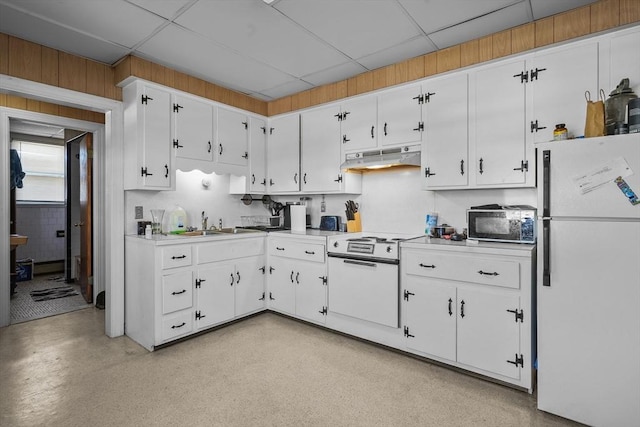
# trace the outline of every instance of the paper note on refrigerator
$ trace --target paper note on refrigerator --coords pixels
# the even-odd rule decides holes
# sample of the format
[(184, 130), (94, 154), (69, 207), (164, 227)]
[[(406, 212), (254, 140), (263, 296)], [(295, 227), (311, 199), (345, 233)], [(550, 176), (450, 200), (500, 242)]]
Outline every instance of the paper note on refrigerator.
[(634, 174), (629, 165), (623, 157), (618, 157), (582, 174), (573, 177), (574, 184), (581, 194), (585, 194), (597, 189), (608, 183), (613, 183), (616, 178), (621, 177), (625, 177)]

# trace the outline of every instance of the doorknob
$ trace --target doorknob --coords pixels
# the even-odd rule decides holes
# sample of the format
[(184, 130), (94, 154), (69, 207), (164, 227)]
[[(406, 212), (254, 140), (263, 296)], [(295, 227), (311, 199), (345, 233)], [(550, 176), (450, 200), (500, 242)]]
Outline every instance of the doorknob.
[(78, 222), (80, 223), (76, 223), (75, 222), (74, 227), (80, 227), (85, 225), (84, 222)]

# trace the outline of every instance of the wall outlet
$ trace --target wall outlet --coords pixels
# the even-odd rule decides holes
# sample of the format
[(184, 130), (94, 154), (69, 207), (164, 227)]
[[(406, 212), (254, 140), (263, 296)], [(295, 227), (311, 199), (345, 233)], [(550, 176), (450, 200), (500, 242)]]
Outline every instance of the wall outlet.
[(135, 219), (143, 219), (143, 206), (135, 206)]
[(326, 212), (326, 205), (325, 201), (322, 201), (320, 206), (320, 210), (322, 213)]

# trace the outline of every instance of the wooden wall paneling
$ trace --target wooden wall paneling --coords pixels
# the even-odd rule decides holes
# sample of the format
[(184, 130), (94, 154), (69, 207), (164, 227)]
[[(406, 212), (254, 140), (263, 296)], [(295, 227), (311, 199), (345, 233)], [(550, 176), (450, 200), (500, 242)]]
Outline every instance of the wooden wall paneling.
[(36, 112), (41, 112), (41, 102), (37, 100), (31, 99), (26, 99), (26, 110)]
[(347, 79), (347, 96), (352, 96), (357, 95), (357, 77), (358, 76)]
[(87, 59), (87, 92), (91, 94), (103, 97), (105, 96), (105, 88), (106, 68), (109, 68), (103, 64), (93, 61)]
[(494, 59), (493, 48), (493, 40), (492, 36), (488, 36), (478, 39), (479, 45), (479, 58), (480, 62), (488, 61)]
[[(360, 94), (372, 91), (373, 89), (373, 75), (370, 71), (368, 72), (362, 73), (356, 76), (356, 90), (357, 94)], [(405, 73), (406, 75), (406, 70)]]
[(42, 64), (41, 81), (42, 83), (54, 86), (59, 86), (59, 51), (55, 49), (50, 48), (43, 46), (41, 52), (41, 66)]
[(306, 108), (311, 106), (310, 97), (310, 91), (306, 90), (297, 94), (293, 96), (292, 101), (292, 110), (296, 110)]
[(456, 45), (448, 48), (437, 51), (437, 69), (438, 73), (440, 73), (460, 68), (460, 50), (461, 52), (460, 45)]
[(492, 44), (492, 58), (494, 59), (499, 58), (510, 55), (512, 52), (512, 30), (507, 30), (497, 33), (496, 33), (491, 36)]
[(189, 76), (183, 73), (178, 71), (174, 71), (174, 88), (185, 92), (188, 92), (189, 88)]
[(590, 9), (591, 19), (590, 28), (591, 32), (596, 32), (619, 26), (620, 18), (620, 0), (602, 0), (602, 1), (592, 4)]
[(6, 103), (8, 108), (14, 108), (24, 110), (28, 109), (27, 108), (27, 100), (24, 98), (17, 96), (8, 94), (6, 98)]
[(132, 56), (130, 55), (120, 60), (113, 68), (114, 70), (114, 79), (113, 83), (116, 85), (120, 83), (128, 77), (133, 75), (131, 69)]
[(424, 56), (417, 56), (419, 57), (412, 58), (407, 61), (407, 77), (408, 81), (416, 80), (425, 77)]
[(460, 63), (461, 67), (464, 67), (476, 64), (480, 62), (479, 47), (479, 40), (475, 39), (465, 43), (461, 44), (461, 59)]
[(566, 12), (554, 16), (554, 42), (559, 42), (586, 35), (590, 33), (591, 15), (591, 8), (589, 5)]
[(135, 76), (145, 80), (152, 81), (152, 69), (151, 62), (135, 56), (131, 56), (131, 73)]
[[(117, 100), (121, 100), (121, 89), (115, 85), (115, 67), (105, 67), (104, 91), (105, 97)], [(118, 93), (120, 93), (120, 97), (118, 97)]]
[(41, 102), (40, 105), (40, 112), (45, 114), (49, 114), (57, 116), (59, 115), (59, 106), (56, 104), (45, 102)]
[(166, 67), (152, 62), (151, 65), (151, 81), (168, 87), (166, 80)]
[(270, 116), (275, 115), (282, 114), (286, 112), (292, 111), (292, 96), (288, 96), (269, 102), (268, 107), (268, 115)]
[(205, 81), (201, 79), (194, 77), (189, 76), (188, 83), (189, 89), (189, 93), (202, 97), (205, 97), (206, 89), (205, 91), (206, 86)]
[(396, 63), (394, 66), (395, 76), (395, 80), (396, 84), (400, 84), (405, 83), (408, 81), (408, 66), (407, 61), (403, 61), (403, 62)]
[(64, 52), (59, 52), (59, 86), (65, 88), (81, 92), (87, 92), (87, 60)]
[(620, 16), (619, 21), (620, 25), (624, 25), (640, 21), (640, 1), (636, 0), (620, 0)]
[(345, 80), (335, 83), (336, 85), (336, 93), (337, 99), (341, 99), (347, 97), (348, 95), (348, 82)]
[(42, 60), (41, 45), (30, 42), (14, 37), (9, 37), (8, 56), (9, 54), (8, 69), (8, 74), (12, 76), (34, 81), (40, 82), (42, 77)]
[(554, 43), (554, 20), (553, 16), (536, 21), (535, 22), (535, 46), (540, 47), (548, 45)]
[(384, 68), (386, 76), (387, 87), (396, 85), (398, 83), (397, 80), (397, 76), (394, 63), (390, 65), (385, 67)]
[(0, 33), (0, 74), (8, 75), (9, 65), (8, 66), (9, 58), (9, 35), (2, 33)]
[(424, 55), (424, 73), (425, 77), (437, 74), (437, 52), (434, 52)]
[(0, 93), (0, 106), (6, 107), (7, 105), (7, 94), (3, 93)]
[(513, 28), (511, 31), (512, 36), (511, 40), (512, 46), (512, 53), (518, 53), (533, 49), (535, 48), (535, 23), (530, 23)]
[(386, 67), (382, 67), (372, 71), (373, 83), (373, 89), (375, 90), (387, 87), (388, 86), (387, 81), (386, 75), (387, 75)]

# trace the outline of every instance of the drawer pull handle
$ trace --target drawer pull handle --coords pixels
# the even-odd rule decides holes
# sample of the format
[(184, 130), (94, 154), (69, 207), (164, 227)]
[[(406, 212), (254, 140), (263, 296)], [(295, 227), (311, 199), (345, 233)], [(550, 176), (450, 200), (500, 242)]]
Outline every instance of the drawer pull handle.
[(291, 273), (290, 277), (291, 283), (294, 283), (294, 277), (293, 279), (294, 271), (291, 271)]
[(421, 263), (420, 262), (419, 266), (425, 268), (431, 268), (433, 269), (437, 267), (434, 265), (428, 265)]
[(280, 251), (284, 251), (285, 249), (286, 248), (276, 247), (276, 250)]
[(305, 250), (305, 253), (310, 255), (314, 255), (316, 253), (313, 251), (309, 251)]
[(240, 273), (238, 272), (236, 272), (237, 280), (236, 279), (236, 284), (239, 284), (241, 279)]
[(449, 298), (448, 303), (448, 312), (449, 316), (452, 316), (452, 302), (453, 302), (451, 298)]
[(481, 271), (483, 270), (479, 270), (478, 273), (481, 275), (497, 276), (500, 274), (496, 272), (490, 272), (492, 273)]
[(295, 277), (296, 284), (297, 284), (301, 283), (299, 281), (299, 275), (300, 275), (298, 271), (296, 274), (296, 279)]
[(172, 256), (171, 259), (173, 260), (182, 259), (186, 258), (186, 255), (182, 255), (180, 256)]
[(180, 291), (175, 292), (177, 291), (172, 292), (172, 295), (178, 295), (182, 294), (186, 292), (186, 289), (184, 289)]
[(235, 280), (234, 277), (233, 273), (230, 274), (231, 279), (230, 286), (233, 286)]
[(180, 328), (186, 325), (186, 323), (184, 322), (180, 323), (182, 324), (176, 325), (171, 326), (172, 329), (175, 329)]
[(463, 318), (465, 317), (464, 308), (465, 304), (464, 300), (462, 300), (460, 306), (460, 314), (461, 318)]

